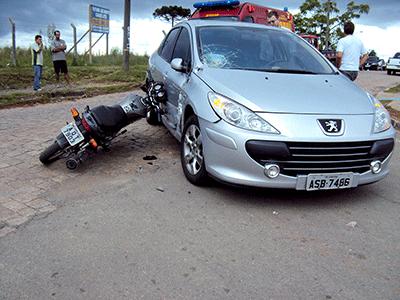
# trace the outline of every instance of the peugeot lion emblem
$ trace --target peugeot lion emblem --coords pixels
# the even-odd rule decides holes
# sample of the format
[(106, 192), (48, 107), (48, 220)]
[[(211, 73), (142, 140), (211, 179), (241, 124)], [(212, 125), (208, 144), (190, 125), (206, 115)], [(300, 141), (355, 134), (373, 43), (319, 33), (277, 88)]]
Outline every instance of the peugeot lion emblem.
[(323, 132), (327, 135), (334, 135), (332, 136), (342, 135), (344, 130), (344, 121), (340, 119), (319, 119), (318, 122)]

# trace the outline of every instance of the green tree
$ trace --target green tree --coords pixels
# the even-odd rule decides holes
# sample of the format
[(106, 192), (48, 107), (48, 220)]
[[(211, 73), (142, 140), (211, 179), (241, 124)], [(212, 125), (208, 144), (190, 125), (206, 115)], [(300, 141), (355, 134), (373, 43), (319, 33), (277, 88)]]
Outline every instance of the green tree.
[(180, 6), (163, 6), (159, 8), (158, 8), (153, 12), (153, 16), (154, 18), (158, 18), (164, 20), (168, 22), (172, 22), (173, 27), (176, 21), (180, 21), (189, 17), (191, 13), (190, 9), (184, 8)]
[(369, 53), (369, 57), (377, 56), (376, 51), (375, 50), (371, 50)]
[(362, 14), (368, 14), (370, 7), (366, 4), (358, 4), (353, 1), (348, 2), (345, 11), (341, 12), (335, 1), (329, 0), (306, 0), (300, 7), (300, 12), (294, 16), (294, 19), (297, 33), (320, 35), (322, 44), (325, 45), (325, 49), (327, 49), (336, 43), (338, 39), (344, 36), (342, 29), (344, 23), (351, 20), (360, 18)]

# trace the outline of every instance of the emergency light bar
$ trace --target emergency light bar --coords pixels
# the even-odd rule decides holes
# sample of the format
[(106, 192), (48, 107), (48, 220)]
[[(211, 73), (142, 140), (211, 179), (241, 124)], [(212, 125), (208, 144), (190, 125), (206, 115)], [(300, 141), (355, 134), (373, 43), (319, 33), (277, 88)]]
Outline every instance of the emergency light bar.
[(200, 8), (221, 7), (236, 6), (240, 4), (240, 1), (236, 0), (222, 0), (218, 1), (202, 2), (200, 2), (194, 3), (193, 7), (197, 9)]

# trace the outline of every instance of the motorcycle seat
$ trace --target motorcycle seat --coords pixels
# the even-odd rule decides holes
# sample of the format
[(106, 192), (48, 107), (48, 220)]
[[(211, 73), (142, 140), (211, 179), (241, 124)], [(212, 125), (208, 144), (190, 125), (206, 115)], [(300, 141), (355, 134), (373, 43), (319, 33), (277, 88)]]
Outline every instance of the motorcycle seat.
[(119, 105), (109, 106), (100, 105), (95, 107), (91, 109), (92, 114), (100, 129), (106, 133), (112, 134), (117, 132), (128, 124), (127, 116), (123, 110)]

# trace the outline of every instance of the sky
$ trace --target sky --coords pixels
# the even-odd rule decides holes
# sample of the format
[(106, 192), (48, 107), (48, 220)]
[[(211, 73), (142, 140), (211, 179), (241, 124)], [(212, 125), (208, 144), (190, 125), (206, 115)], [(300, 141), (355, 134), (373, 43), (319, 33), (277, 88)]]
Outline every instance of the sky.
[[(8, 18), (10, 17), (15, 20), (17, 46), (28, 47), (33, 41), (33, 36), (38, 33), (47, 34), (47, 24), (54, 24), (61, 32), (62, 37), (68, 45), (72, 45), (72, 31), (71, 22), (77, 26), (78, 39), (88, 28), (88, 5), (92, 4), (105, 7), (110, 9), (110, 30), (109, 41), (110, 49), (114, 47), (122, 48), (124, 0), (0, 0), (0, 47), (11, 45), (11, 28)], [(381, 58), (387, 59), (400, 50), (400, 0), (357, 0), (356, 3), (365, 3), (370, 5), (370, 13), (356, 20), (356, 29), (355, 33), (364, 43), (368, 50), (374, 49)], [(194, 0), (131, 0), (131, 51), (138, 54), (150, 54), (157, 48), (163, 37), (163, 30), (168, 32), (171, 27), (168, 23), (153, 18), (152, 13), (156, 8), (165, 5), (178, 5), (193, 9)], [(287, 6), (290, 12), (296, 13), (303, 0), (269, 0), (249, 0), (253, 3), (282, 9)], [(93, 49), (94, 53), (103, 53), (105, 49), (105, 42), (103, 38)], [(78, 47), (78, 51), (82, 52), (88, 49), (88, 41), (86, 37)], [(339, 8), (344, 8), (349, 1), (337, 0)], [(101, 35), (93, 34), (94, 41)]]

